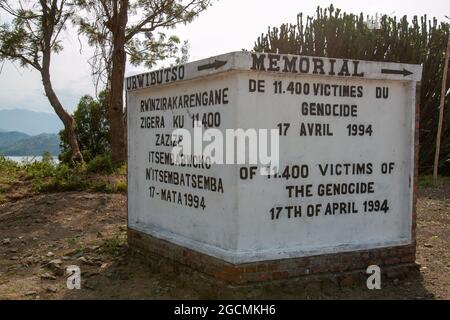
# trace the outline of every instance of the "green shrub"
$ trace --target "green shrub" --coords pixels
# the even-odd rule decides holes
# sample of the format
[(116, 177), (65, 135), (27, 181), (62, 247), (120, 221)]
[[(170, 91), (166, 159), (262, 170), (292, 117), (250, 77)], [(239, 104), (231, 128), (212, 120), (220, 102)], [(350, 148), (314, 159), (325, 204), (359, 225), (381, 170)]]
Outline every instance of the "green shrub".
[(126, 240), (122, 237), (117, 236), (109, 239), (105, 239), (101, 246), (99, 250), (100, 253), (112, 256), (116, 256), (120, 255), (121, 248), (126, 244)]
[(126, 193), (127, 191), (127, 182), (123, 181), (119, 181), (116, 185), (116, 191), (119, 192)]
[(0, 184), (9, 184), (14, 180), (17, 175), (19, 168), (18, 164), (15, 162), (4, 157), (5, 156), (0, 156)]
[[(419, 177), (419, 186), (425, 188), (434, 187), (434, 180), (432, 175), (425, 175)], [(439, 176), (438, 179), (437, 184), (438, 186), (445, 185), (450, 185), (450, 179), (449, 177), (445, 177)]]
[(113, 192), (113, 188), (111, 184), (107, 182), (93, 182), (89, 185), (89, 189), (96, 192), (112, 193)]
[(86, 164), (86, 166), (87, 172), (92, 173), (110, 173), (114, 172), (114, 166), (112, 160), (112, 158), (110, 154), (107, 154), (103, 155), (99, 155), (95, 157), (90, 161)]
[(55, 167), (53, 174), (49, 180), (38, 179), (34, 180), (38, 191), (44, 192), (67, 191), (78, 191), (86, 189), (88, 185), (84, 176), (84, 169), (81, 165), (74, 168), (70, 168), (67, 164), (61, 164)]
[(15, 162), (4, 157), (5, 156), (0, 156), (0, 180), (1, 182), (1, 178), (6, 178), (6, 177), (16, 173), (19, 168), (18, 164)]
[(52, 161), (34, 161), (32, 162), (28, 162), (23, 165), (27, 175), (27, 178), (34, 180), (41, 179), (54, 176), (56, 171), (57, 171), (58, 166)]
[(27, 180), (32, 184), (34, 191), (43, 192), (88, 191), (111, 193), (116, 192), (126, 192), (127, 188), (126, 182), (120, 181), (116, 183), (112, 180), (104, 177), (99, 177), (98, 173), (105, 174), (115, 173), (121, 171), (126, 173), (126, 165), (116, 169), (112, 162), (110, 155), (101, 155), (94, 158), (85, 165), (81, 164), (74, 166), (64, 163), (55, 163), (50, 155), (44, 155), (42, 161), (37, 161), (32, 158), (20, 164), (0, 156), (0, 203), (8, 200), (6, 194), (19, 179)]
[(127, 163), (125, 163), (116, 168), (116, 172), (121, 175), (126, 175), (127, 173)]
[(18, 164), (17, 163), (13, 161), (8, 159), (5, 157), (1, 155), (0, 156), (0, 170), (2, 170), (6, 168), (17, 168), (18, 166)]

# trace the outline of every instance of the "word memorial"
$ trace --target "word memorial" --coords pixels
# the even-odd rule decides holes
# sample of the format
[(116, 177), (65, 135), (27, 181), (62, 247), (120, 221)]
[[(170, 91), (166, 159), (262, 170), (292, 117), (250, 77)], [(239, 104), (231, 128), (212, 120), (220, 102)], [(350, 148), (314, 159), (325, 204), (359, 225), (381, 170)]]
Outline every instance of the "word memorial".
[(128, 142), (128, 234), (131, 247), (170, 258), (206, 273), (222, 281), (240, 283), (273, 280), (315, 274), (364, 270), (371, 264), (382, 266), (408, 266), (415, 263), (415, 191), (417, 176), (417, 113), (419, 102), (416, 88), (420, 82), (422, 67), (417, 65), (247, 52), (234, 52), (203, 60), (127, 78)]

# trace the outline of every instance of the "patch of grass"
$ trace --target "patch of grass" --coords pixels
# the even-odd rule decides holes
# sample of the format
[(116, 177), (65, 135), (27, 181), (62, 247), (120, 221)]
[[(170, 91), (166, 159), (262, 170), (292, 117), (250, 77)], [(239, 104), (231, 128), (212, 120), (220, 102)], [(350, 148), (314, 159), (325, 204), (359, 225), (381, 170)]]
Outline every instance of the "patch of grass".
[(15, 181), (18, 175), (19, 167), (14, 161), (6, 159), (4, 156), (0, 156), (0, 186), (3, 185), (3, 188), (8, 185)]
[(81, 245), (73, 251), (73, 255), (75, 256), (76, 255), (83, 255), (86, 250), (86, 247), (83, 245)]
[(71, 191), (81, 191), (87, 189), (88, 185), (85, 175), (85, 170), (83, 166), (78, 166), (74, 168), (71, 168), (65, 164), (60, 164), (53, 169), (50, 173), (49, 171), (47, 175), (32, 179), (37, 190), (41, 192)]
[(97, 192), (112, 193), (114, 190), (113, 186), (108, 182), (98, 181), (100, 182), (94, 182), (90, 183), (88, 189), (93, 190), (91, 191)]
[(25, 162), (23, 165), (28, 179), (35, 180), (53, 176), (58, 168), (58, 166), (54, 162), (50, 160), (51, 161), (41, 161)]
[[(419, 179), (419, 186), (422, 187), (427, 188), (434, 187), (433, 175), (426, 175), (424, 176), (420, 176)], [(450, 177), (448, 177), (438, 176), (437, 186), (447, 185), (450, 185)]]
[(77, 241), (76, 238), (72, 238), (74, 237), (67, 239), (67, 243), (70, 245), (75, 245)]
[(4, 156), (0, 156), (0, 204), (7, 202), (7, 198), (6, 193), (13, 187), (14, 183), (18, 181), (20, 174), (20, 167), (14, 161), (6, 159)]
[(2, 202), (6, 202), (8, 198), (8, 193), (14, 186), (20, 180), (28, 186), (32, 187), (33, 191), (42, 193), (51, 192), (82, 191), (105, 192), (105, 193), (120, 192), (126, 192), (127, 186), (123, 179), (126, 172), (126, 165), (115, 167), (112, 162), (110, 154), (97, 157), (85, 164), (72, 167), (64, 163), (55, 163), (50, 156), (44, 156), (42, 161), (36, 161), (32, 158), (20, 164), (0, 156), (0, 193)]
[(15, 180), (10, 180), (6, 181), (6, 179), (2, 178), (0, 178), (0, 195), (4, 193), (5, 193), (11, 189), (11, 186), (14, 181)]
[(126, 175), (127, 173), (127, 164), (125, 164), (127, 163), (123, 164), (117, 167), (115, 171), (117, 171), (115, 172), (121, 175)]
[(0, 168), (2, 171), (3, 173), (5, 170), (9, 170), (18, 168), (18, 164), (15, 162), (6, 158), (6, 157), (0, 155)]
[(116, 256), (120, 255), (121, 249), (124, 245), (125, 245), (126, 241), (124, 237), (115, 236), (117, 237), (106, 239), (104, 240), (99, 249), (100, 254), (104, 254), (112, 256)]
[(116, 190), (117, 192), (126, 193), (127, 191), (127, 185), (126, 181), (120, 181), (118, 182), (117, 182), (116, 186)]

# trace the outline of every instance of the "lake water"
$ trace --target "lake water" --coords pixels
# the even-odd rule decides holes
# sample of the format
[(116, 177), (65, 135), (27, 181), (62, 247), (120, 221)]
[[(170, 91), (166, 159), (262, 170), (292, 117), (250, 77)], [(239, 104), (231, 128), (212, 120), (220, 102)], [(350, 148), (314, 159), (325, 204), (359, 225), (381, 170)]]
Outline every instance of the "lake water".
[[(42, 156), (6, 156), (4, 157), (13, 161), (21, 164), (25, 162), (29, 162), (40, 161), (42, 160)], [(52, 157), (54, 162), (57, 163), (59, 163), (58, 157), (57, 156), (53, 156), (55, 157)]]

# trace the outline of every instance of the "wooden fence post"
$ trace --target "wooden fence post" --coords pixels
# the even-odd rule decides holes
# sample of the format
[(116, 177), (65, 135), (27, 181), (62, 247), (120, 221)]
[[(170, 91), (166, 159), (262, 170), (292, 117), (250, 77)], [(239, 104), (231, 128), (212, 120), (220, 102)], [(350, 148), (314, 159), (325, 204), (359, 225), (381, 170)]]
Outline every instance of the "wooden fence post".
[(444, 105), (445, 101), (446, 87), (448, 67), (448, 63), (450, 48), (450, 39), (448, 39), (447, 50), (445, 54), (445, 60), (444, 65), (442, 85), (440, 101), (439, 120), (438, 124), (438, 128), (436, 142), (436, 149), (434, 165), (434, 172), (433, 177), (434, 185), (437, 186), (438, 171), (439, 161), (440, 149), (442, 129), (444, 112)]

